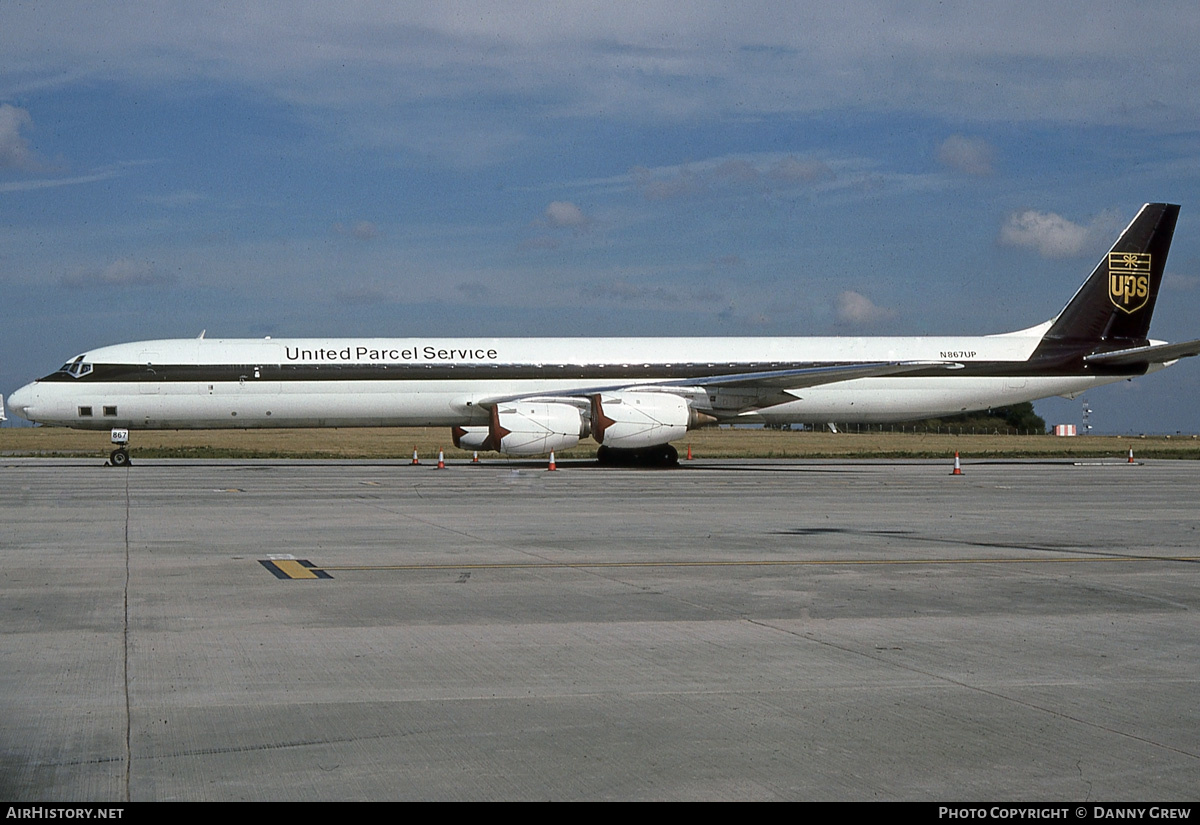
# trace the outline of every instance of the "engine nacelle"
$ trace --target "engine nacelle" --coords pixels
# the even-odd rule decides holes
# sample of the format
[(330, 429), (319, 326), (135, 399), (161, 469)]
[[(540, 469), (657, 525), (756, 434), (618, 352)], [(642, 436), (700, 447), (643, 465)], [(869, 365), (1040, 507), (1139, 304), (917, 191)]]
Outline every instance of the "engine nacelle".
[[(586, 432), (586, 423), (578, 408), (566, 403), (518, 402), (496, 404), (493, 408), (487, 437), (480, 445), (481, 449), (494, 450), (511, 455), (537, 455), (575, 446)], [(477, 428), (463, 428), (470, 431)]]
[(483, 426), (454, 426), (451, 431), (453, 444), (457, 449), (469, 450), (490, 449), (485, 444), (489, 436), (489, 427)]
[(592, 435), (599, 444), (616, 449), (639, 449), (664, 444), (682, 437), (688, 429), (702, 423), (683, 398), (670, 393), (629, 391), (592, 396)]

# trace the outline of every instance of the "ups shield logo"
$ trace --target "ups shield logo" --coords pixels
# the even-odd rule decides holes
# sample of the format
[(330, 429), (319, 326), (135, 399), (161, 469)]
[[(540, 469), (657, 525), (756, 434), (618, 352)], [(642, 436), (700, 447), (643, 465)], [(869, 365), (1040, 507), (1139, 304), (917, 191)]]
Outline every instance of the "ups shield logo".
[(1151, 268), (1151, 255), (1147, 253), (1113, 252), (1109, 254), (1108, 265), (1109, 298), (1113, 305), (1127, 314), (1131, 314), (1143, 308), (1148, 301), (1149, 283)]

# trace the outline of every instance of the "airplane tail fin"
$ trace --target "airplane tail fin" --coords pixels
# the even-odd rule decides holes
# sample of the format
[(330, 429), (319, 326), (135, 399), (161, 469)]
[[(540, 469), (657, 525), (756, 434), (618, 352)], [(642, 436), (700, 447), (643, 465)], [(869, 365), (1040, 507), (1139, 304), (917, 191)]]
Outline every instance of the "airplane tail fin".
[(1150, 203), (1143, 206), (1090, 276), (1051, 324), (1042, 341), (1066, 342), (1078, 346), (1107, 344), (1124, 347), (1145, 345), (1180, 206), (1172, 204)]

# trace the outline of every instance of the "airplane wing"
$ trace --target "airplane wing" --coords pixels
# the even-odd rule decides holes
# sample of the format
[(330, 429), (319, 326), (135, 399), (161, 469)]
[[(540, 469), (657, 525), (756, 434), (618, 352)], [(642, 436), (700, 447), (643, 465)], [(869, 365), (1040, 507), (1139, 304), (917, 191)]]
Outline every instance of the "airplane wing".
[(870, 377), (881, 377), (931, 369), (962, 369), (961, 363), (942, 361), (907, 361), (863, 363), (737, 373), (662, 381), (587, 386), (548, 392), (543, 391), (481, 399), (478, 404), (485, 407), (518, 400), (565, 400), (609, 392), (628, 391), (671, 392), (677, 390), (680, 395), (691, 395), (685, 390), (702, 391), (711, 388), (726, 388), (744, 390), (743, 394), (758, 396), (753, 407), (760, 408), (796, 399), (783, 393), (787, 390), (794, 390)]
[(1084, 356), (1084, 362), (1090, 364), (1099, 364), (1116, 366), (1147, 365), (1153, 363), (1164, 363), (1200, 354), (1200, 339), (1174, 344), (1158, 344)]
[(940, 361), (911, 361), (907, 362), (888, 362), (864, 363), (742, 373), (659, 383), (655, 386), (688, 386), (741, 388), (802, 389), (820, 385), (871, 377), (883, 377), (934, 368), (951, 369), (962, 369), (962, 364)]

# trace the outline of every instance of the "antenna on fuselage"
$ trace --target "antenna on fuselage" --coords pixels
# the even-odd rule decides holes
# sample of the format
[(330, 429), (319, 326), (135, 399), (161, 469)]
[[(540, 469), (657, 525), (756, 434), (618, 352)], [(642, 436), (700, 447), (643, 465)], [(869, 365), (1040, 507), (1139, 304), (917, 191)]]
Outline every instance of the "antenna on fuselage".
[(205, 338), (206, 330), (205, 328), (197, 337), (198, 340), (202, 340)]

